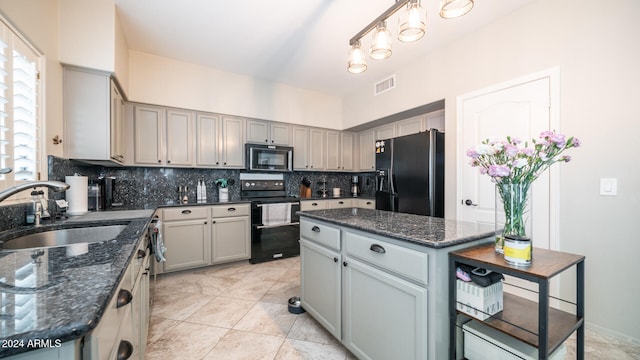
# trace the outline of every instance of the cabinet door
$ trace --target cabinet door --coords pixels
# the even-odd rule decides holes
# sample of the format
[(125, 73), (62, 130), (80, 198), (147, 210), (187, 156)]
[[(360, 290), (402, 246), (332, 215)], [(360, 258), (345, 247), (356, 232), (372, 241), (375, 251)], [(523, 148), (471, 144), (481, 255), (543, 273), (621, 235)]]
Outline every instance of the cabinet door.
[(336, 131), (332, 131), (328, 130), (330, 131), (326, 131), (326, 137), (327, 141), (326, 152), (327, 156), (326, 157), (327, 161), (326, 166), (326, 170), (340, 170), (341, 166), (340, 162), (341, 158), (340, 143), (340, 133)]
[(203, 114), (198, 114), (196, 117), (196, 166), (207, 167), (216, 167), (220, 165), (219, 154), (219, 119), (217, 115)]
[(271, 143), (275, 145), (279, 145), (288, 146), (290, 145), (290, 134), (291, 130), (289, 125), (281, 123), (270, 123), (270, 135)]
[(134, 113), (134, 161), (136, 164), (157, 165), (162, 164), (165, 157), (164, 151), (163, 126), (165, 114), (165, 110), (161, 108), (142, 106), (135, 106)]
[[(344, 335), (343, 342), (358, 359), (427, 359), (427, 290), (346, 256), (343, 276)], [(436, 333), (429, 336), (438, 336)]]
[(379, 127), (375, 129), (375, 140), (382, 140), (392, 138), (396, 136), (395, 125), (393, 122), (392, 124), (384, 125)]
[(318, 245), (307, 239), (301, 237), (301, 297), (302, 307), (308, 312), (337, 339), (341, 339), (341, 254)]
[(252, 143), (259, 143), (263, 144), (270, 143), (269, 134), (269, 122), (260, 120), (248, 119), (246, 127), (247, 135), (246, 141)]
[(244, 152), (245, 130), (245, 120), (240, 118), (223, 117), (222, 124), (222, 166), (230, 168), (244, 168)]
[(121, 163), (125, 162), (125, 158), (124, 154), (125, 148), (125, 135), (124, 108), (125, 106), (123, 98), (113, 80), (111, 80), (111, 94), (110, 125), (110, 158)]
[(341, 142), (340, 140), (341, 148), (341, 157), (340, 162), (341, 164), (340, 169), (346, 171), (350, 171), (354, 170), (354, 138), (352, 133), (340, 133)]
[(247, 259), (251, 257), (250, 245), (251, 241), (250, 236), (250, 221), (248, 216), (241, 217), (221, 218), (213, 218), (212, 233), (212, 263), (219, 263)]
[(193, 268), (210, 264), (211, 258), (211, 241), (210, 226), (205, 218), (204, 219), (192, 220), (169, 222), (164, 221), (163, 228), (163, 234), (165, 245), (167, 249), (165, 256), (167, 261), (164, 264), (164, 272)]
[(309, 168), (308, 158), (309, 138), (309, 129), (305, 127), (301, 127), (293, 126), (292, 129), (292, 144), (294, 148), (294, 160), (293, 164), (295, 170), (308, 170)]
[(324, 148), (325, 144), (325, 130), (317, 129), (309, 129), (309, 168), (316, 170), (323, 170), (325, 166), (324, 162), (325, 152)]
[(422, 115), (411, 118), (397, 122), (397, 136), (401, 136), (419, 133), (419, 132), (423, 130), (423, 122), (424, 116)]
[(167, 111), (166, 127), (167, 149), (167, 153), (166, 164), (174, 166), (189, 166), (193, 165), (193, 113), (185, 111), (171, 110)]
[(360, 133), (359, 136), (360, 171), (370, 171), (375, 170), (375, 139), (373, 130), (368, 130)]

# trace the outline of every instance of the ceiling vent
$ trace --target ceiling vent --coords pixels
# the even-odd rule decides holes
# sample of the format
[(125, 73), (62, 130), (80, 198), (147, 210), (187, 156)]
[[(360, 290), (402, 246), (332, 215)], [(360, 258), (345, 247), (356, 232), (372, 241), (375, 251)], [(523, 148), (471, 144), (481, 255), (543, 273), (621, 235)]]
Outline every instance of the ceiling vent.
[(376, 96), (392, 89), (395, 88), (396, 80), (396, 75), (392, 75), (374, 84), (374, 96)]

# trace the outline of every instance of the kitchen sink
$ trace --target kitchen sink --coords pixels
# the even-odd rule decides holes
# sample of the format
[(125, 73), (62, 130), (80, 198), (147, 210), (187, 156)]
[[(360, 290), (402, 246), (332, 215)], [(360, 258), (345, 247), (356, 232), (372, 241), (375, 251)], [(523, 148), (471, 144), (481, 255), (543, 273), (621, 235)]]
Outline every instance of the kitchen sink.
[(83, 243), (93, 243), (111, 240), (117, 237), (128, 225), (109, 225), (107, 226), (99, 226), (53, 230), (26, 235), (5, 241), (2, 245), (2, 249), (16, 250), (23, 249), (62, 246)]

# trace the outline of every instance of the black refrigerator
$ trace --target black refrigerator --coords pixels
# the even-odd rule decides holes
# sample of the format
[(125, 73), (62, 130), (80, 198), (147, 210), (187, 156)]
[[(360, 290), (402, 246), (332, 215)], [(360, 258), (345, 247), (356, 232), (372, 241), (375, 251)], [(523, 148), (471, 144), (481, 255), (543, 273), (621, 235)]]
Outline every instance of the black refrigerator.
[(376, 209), (437, 217), (444, 217), (444, 133), (436, 130), (432, 129), (425, 132), (388, 139), (376, 141), (375, 155), (376, 159)]

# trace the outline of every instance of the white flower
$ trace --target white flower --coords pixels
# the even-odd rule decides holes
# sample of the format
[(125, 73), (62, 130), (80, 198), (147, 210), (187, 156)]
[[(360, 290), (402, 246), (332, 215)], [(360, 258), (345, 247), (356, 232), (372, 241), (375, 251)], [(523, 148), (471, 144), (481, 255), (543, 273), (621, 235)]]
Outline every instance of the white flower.
[(527, 165), (528, 163), (527, 159), (523, 158), (518, 158), (520, 159), (517, 159), (513, 162), (513, 166), (516, 168), (521, 168)]
[(477, 155), (482, 155), (493, 154), (493, 150), (491, 146), (484, 144), (479, 144), (481, 145), (476, 145), (474, 148), (475, 153), (479, 154)]

